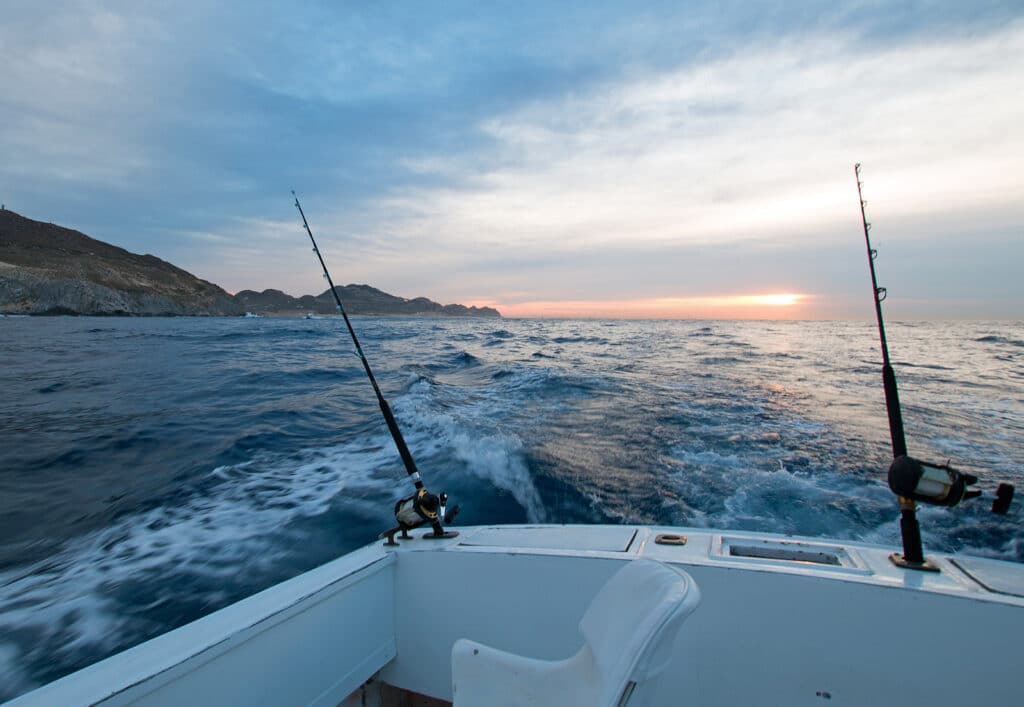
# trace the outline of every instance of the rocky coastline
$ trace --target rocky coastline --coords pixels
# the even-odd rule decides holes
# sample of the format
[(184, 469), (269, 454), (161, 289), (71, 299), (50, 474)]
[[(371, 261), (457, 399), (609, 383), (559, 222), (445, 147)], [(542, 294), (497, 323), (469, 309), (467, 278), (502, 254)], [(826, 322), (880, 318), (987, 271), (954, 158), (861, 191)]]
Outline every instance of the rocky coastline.
[[(316, 296), (292, 297), (279, 290), (244, 290), (234, 295), (152, 255), (136, 254), (58, 225), (32, 220), (7, 209), (0, 210), (0, 314), (117, 316), (239, 316), (249, 313), (272, 315), (336, 314), (336, 307), (329, 289)], [(423, 297), (408, 299), (391, 295), (366, 285), (350, 285), (336, 288), (349, 314), (389, 316), (500, 317), (499, 311), (488, 307), (468, 307), (458, 304), (443, 305)]]

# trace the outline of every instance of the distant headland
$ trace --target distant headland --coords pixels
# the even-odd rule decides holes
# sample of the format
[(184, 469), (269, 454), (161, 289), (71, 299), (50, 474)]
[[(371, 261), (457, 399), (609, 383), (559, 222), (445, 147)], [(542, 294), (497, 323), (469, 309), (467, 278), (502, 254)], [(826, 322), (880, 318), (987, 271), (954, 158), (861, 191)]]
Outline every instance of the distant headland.
[[(333, 314), (337, 311), (329, 289), (315, 296), (292, 297), (279, 290), (244, 290), (234, 295), (152, 255), (139, 255), (54, 224), (32, 220), (4, 208), (0, 212), (0, 313), (41, 315), (54, 314), (145, 316), (239, 316), (248, 312), (271, 315)], [(336, 288), (349, 314), (400, 316), (501, 317), (494, 308), (453, 304), (443, 305), (423, 297), (408, 299), (391, 295), (367, 285), (350, 285)]]

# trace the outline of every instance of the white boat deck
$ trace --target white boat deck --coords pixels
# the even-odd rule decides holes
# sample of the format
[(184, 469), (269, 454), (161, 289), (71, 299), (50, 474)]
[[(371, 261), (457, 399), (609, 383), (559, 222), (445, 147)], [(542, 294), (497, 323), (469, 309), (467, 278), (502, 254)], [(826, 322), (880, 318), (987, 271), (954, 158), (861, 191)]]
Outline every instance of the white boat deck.
[[(940, 573), (899, 569), (887, 559), (892, 549), (853, 543), (701, 529), (624, 526), (507, 526), (459, 528), (460, 536), (445, 540), (413, 539), (391, 549), (375, 543), (15, 700), (13, 705), (175, 705), (232, 704), (315, 705), (362, 704), (361, 686), (369, 679), (426, 697), (403, 696), (410, 706), (450, 699), (450, 651), (455, 639), (467, 637), (519, 654), (548, 659), (564, 658), (579, 649), (577, 625), (591, 598), (622, 563), (641, 556), (684, 566), (701, 589), (702, 603), (684, 626), (669, 671), (645, 688), (653, 704), (753, 705), (902, 704), (956, 705), (1021, 703), (1014, 677), (1019, 664), (1019, 637), (1024, 629), (1024, 565), (975, 558), (928, 555)], [(661, 534), (685, 536), (686, 544), (657, 544)]]

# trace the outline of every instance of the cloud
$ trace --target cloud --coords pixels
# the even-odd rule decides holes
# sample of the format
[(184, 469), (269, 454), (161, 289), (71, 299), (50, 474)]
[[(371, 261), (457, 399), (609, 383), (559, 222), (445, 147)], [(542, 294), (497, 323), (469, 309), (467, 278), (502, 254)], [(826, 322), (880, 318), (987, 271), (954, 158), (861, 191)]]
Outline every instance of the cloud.
[[(1021, 132), (1022, 22), (1013, 6), (928, 3), (909, 9), (886, 3), (802, 3), (784, 8), (715, 3), (659, 3), (625, 11), (617, 2), (514, 6), (447, 5), (427, 12), (384, 6), (175, 5), (74, 1), (55, 6), (21, 6), (6, 13), (0, 36), (5, 85), (0, 95), (0, 197), (28, 215), (66, 224), (135, 251), (156, 253), (231, 289), (277, 287), (300, 293), (320, 288), (319, 273), (300, 256), (304, 247), (288, 191), (298, 189), (339, 282), (367, 282), (400, 294), (446, 300), (602, 300), (854, 289), (854, 274), (829, 263), (860, 261), (851, 162), (864, 161), (869, 207), (883, 252), (888, 234), (947, 243), (967, 233), (987, 250), (975, 254), (979, 269), (1019, 245)], [(972, 270), (962, 282), (985, 284), (985, 274)]]
[(869, 164), (876, 193), (885, 192), (893, 217), (935, 211), (937, 197), (956, 197), (951, 208), (987, 209), (1011, 206), (1021, 194), (1022, 177), (1012, 166), (1024, 151), (1024, 102), (1013, 88), (1024, 84), (1024, 27), (1019, 25), (982, 40), (921, 44), (872, 55), (860, 55), (855, 37), (828, 37), (806, 42), (790, 42), (552, 102), (544, 101), (484, 122), (481, 127), (501, 145), (498, 167), (477, 172), (471, 188), (415, 191), (390, 202), (396, 209), (411, 213), (410, 224), (457, 243), (467, 240), (572, 249), (618, 241), (628, 235), (641, 241), (711, 241), (776, 235), (781, 231), (814, 232), (848, 216), (854, 158)]
[(0, 150), (4, 155), (4, 177), (9, 181), (30, 180), (68, 184), (102, 182), (124, 187), (151, 165), (152, 157), (141, 118), (162, 108), (151, 53), (170, 41), (160, 24), (142, 12), (125, 13), (96, 7), (91, 3), (70, 3), (57, 12), (42, 6), (4, 12), (4, 22), (0, 26), (0, 53), (4, 68), (3, 90), (0, 94), (0, 116), (5, 128), (0, 134)]
[[(613, 81), (588, 91), (536, 102), (482, 121), (477, 127), (495, 141), (489, 154), (420, 163), (415, 167), (463, 177), (461, 185), (408, 189), (375, 205), (393, 215), (380, 232), (417, 263), (457, 272), (472, 271), (484, 261), (558, 258), (573, 252), (617, 256), (623, 244), (658, 257), (668, 247), (725, 246), (739, 259), (727, 287), (739, 291), (758, 263), (741, 261), (751, 246), (797, 248), (802, 243), (846, 243), (859, 230), (852, 162), (864, 161), (871, 217), (905, 237), (951, 238), (961, 234), (942, 223), (987, 222), (991, 232), (1021, 223), (1024, 176), (1016, 166), (1024, 151), (1024, 102), (1016, 88), (1024, 84), (1024, 24), (1019, 22), (983, 37), (918, 41), (865, 53), (856, 35), (832, 35), (779, 41), (649, 76)], [(661, 295), (680, 287), (679, 281), (645, 281), (645, 295)], [(507, 278), (510, 290), (528, 290), (533, 273)]]

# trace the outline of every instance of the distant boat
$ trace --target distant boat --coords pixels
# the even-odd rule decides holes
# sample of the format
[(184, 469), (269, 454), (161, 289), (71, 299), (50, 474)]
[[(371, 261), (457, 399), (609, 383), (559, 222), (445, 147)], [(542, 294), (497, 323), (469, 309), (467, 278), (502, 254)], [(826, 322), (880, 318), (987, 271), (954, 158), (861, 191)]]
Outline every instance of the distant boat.
[(254, 312), (246, 312), (244, 316), (246, 318), (262, 318), (265, 316)]

